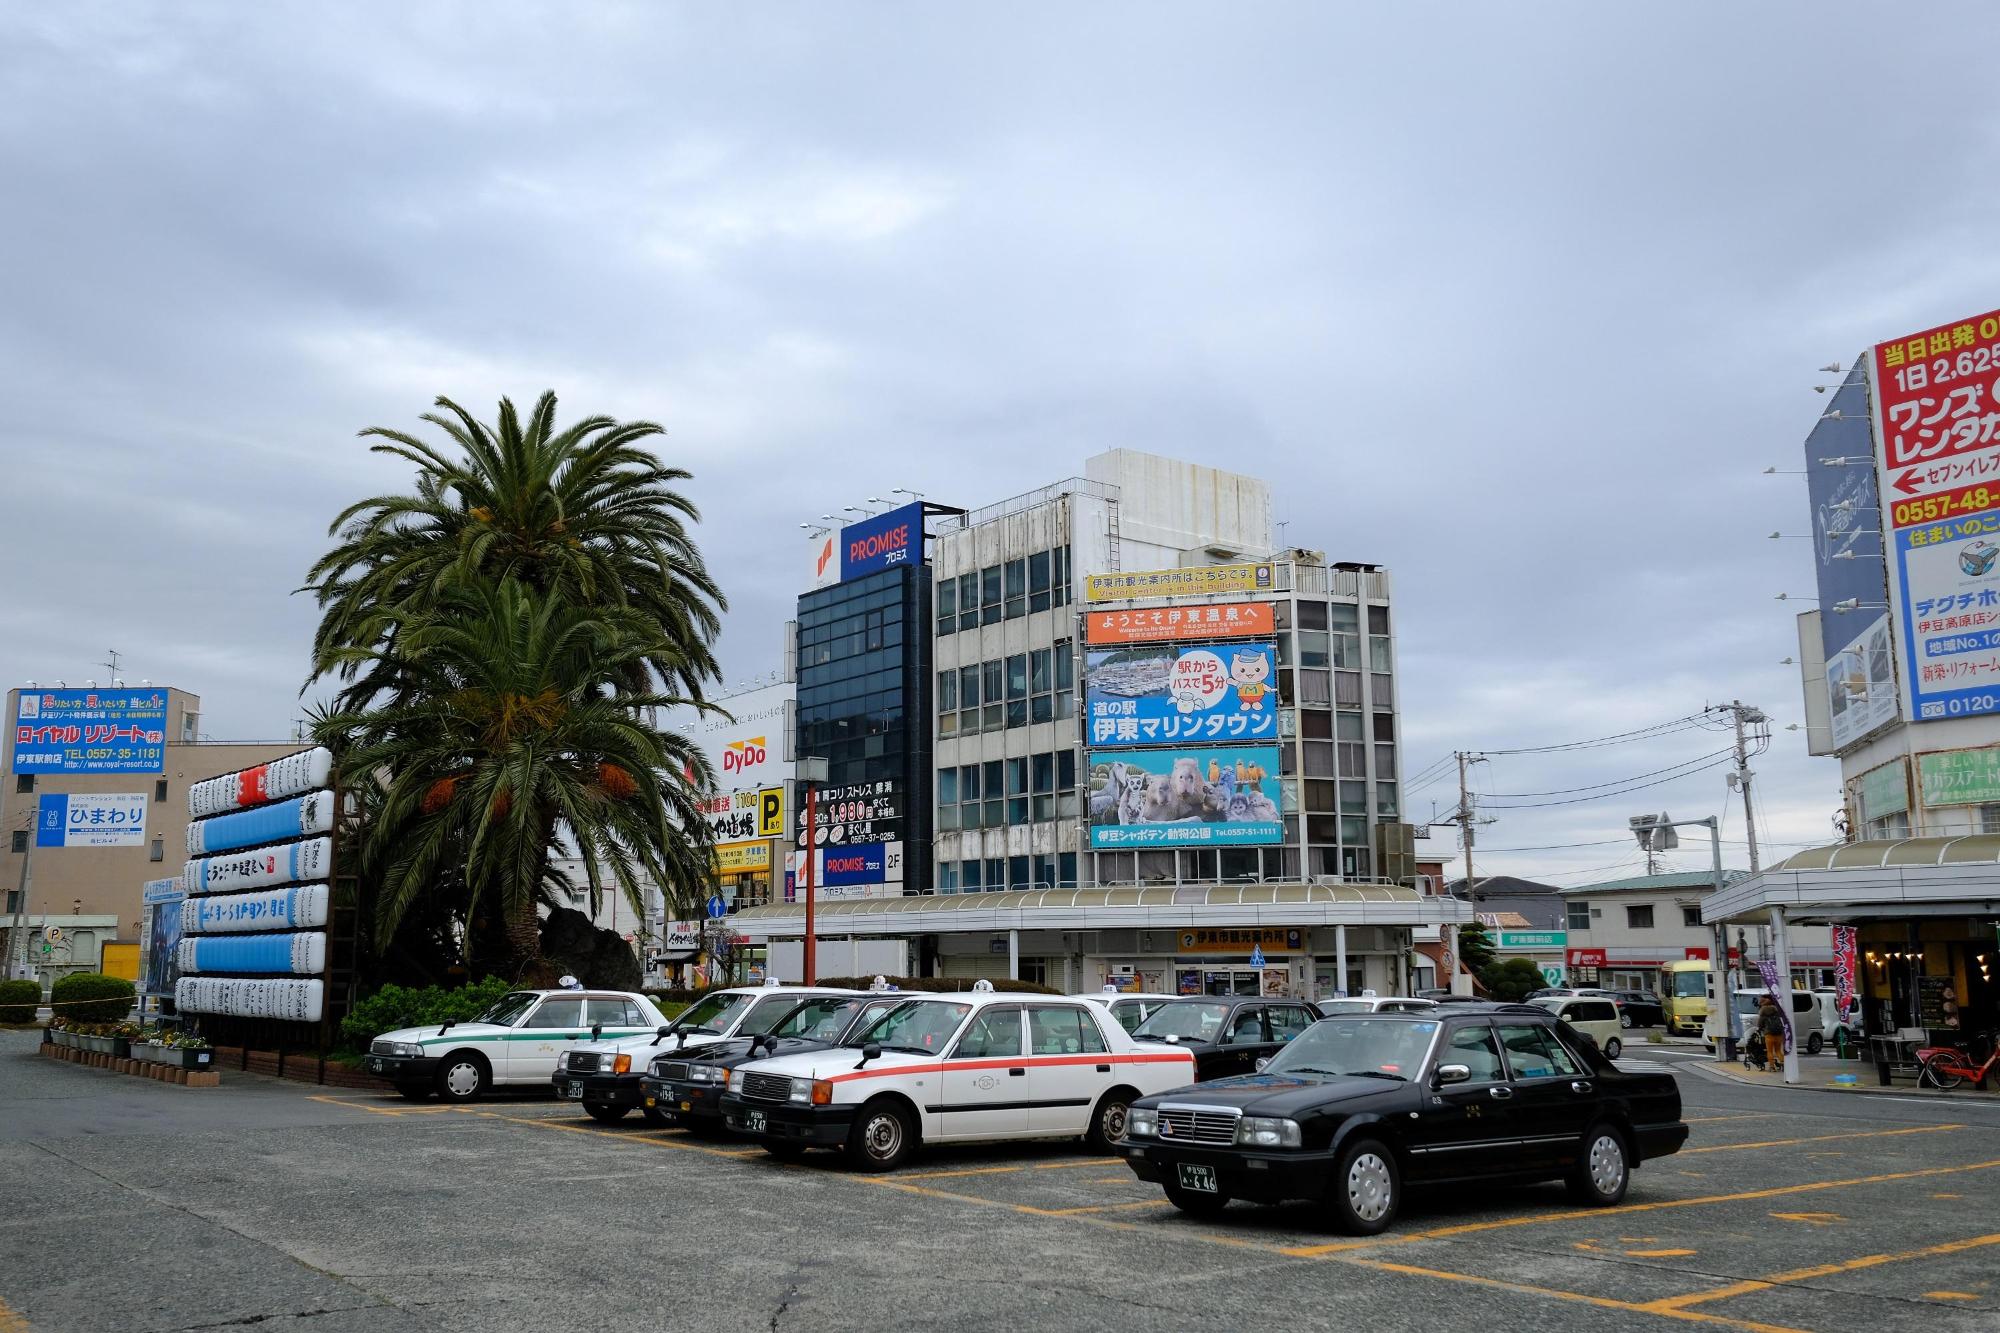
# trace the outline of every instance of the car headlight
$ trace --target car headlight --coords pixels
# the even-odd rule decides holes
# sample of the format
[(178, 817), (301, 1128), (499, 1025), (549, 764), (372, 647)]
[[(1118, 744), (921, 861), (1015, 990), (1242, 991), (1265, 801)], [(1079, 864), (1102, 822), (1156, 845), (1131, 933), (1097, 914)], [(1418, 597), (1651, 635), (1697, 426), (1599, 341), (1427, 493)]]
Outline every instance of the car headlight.
[(728, 1090), (734, 1092), (741, 1092), (744, 1085), (744, 1072), (739, 1069), (730, 1071), (727, 1084)]
[(1266, 1147), (1299, 1147), (1302, 1143), (1301, 1128), (1295, 1120), (1277, 1118), (1243, 1117), (1238, 1124), (1236, 1140), (1239, 1145)]
[(1128, 1137), (1139, 1138), (1156, 1136), (1158, 1132), (1158, 1110), (1150, 1108), (1133, 1107), (1129, 1109), (1126, 1129)]
[(401, 1057), (416, 1057), (422, 1055), (422, 1047), (415, 1043), (390, 1043), (390, 1054)]
[(810, 1078), (794, 1077), (791, 1081), (791, 1088), (789, 1096), (789, 1102), (801, 1104), (810, 1104), (812, 1099), (813, 1082)]
[(718, 1066), (691, 1064), (688, 1069), (688, 1077), (691, 1082), (700, 1083), (726, 1083), (730, 1081), (730, 1072)]

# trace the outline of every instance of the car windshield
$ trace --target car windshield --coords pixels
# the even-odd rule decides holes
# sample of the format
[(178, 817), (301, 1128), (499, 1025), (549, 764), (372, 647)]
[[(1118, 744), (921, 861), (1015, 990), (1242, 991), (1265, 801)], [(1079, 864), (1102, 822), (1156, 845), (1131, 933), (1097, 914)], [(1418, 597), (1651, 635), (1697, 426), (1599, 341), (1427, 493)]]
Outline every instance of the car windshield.
[(1159, 1039), (1174, 1038), (1207, 1042), (1217, 1040), (1231, 1007), (1227, 1004), (1194, 1002), (1168, 1002), (1132, 1031), (1135, 1037)]
[(678, 1032), (705, 1032), (719, 1034), (728, 1030), (749, 1006), (754, 997), (740, 992), (707, 995), (681, 1014), (671, 1025)]
[(1707, 972), (1689, 971), (1674, 974), (1673, 994), (1680, 998), (1696, 998), (1706, 996)]
[(771, 1035), (829, 1041), (838, 1037), (864, 1002), (857, 997), (822, 997), (809, 1000), (797, 1006), (771, 1031)]
[(1267, 1064), (1264, 1073), (1309, 1076), (1365, 1075), (1407, 1080), (1416, 1074), (1439, 1026), (1435, 1021), (1411, 1021), (1371, 1016), (1323, 1019), (1292, 1040)]
[(854, 1045), (876, 1044), (884, 1049), (929, 1054), (941, 1052), (972, 1007), (969, 1003), (938, 1000), (908, 1001), (891, 1010), (850, 1041)]
[(538, 997), (535, 992), (509, 992), (471, 1021), (512, 1027), (534, 1005)]

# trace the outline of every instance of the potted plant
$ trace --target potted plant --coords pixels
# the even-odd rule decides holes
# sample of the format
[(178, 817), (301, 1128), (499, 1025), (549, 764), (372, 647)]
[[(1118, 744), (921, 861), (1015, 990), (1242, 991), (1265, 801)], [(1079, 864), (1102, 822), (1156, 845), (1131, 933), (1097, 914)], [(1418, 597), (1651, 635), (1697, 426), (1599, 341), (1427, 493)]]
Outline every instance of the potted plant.
[(209, 1068), (213, 1060), (213, 1049), (207, 1041), (197, 1034), (186, 1032), (174, 1032), (167, 1035), (162, 1062), (172, 1067), (196, 1070)]

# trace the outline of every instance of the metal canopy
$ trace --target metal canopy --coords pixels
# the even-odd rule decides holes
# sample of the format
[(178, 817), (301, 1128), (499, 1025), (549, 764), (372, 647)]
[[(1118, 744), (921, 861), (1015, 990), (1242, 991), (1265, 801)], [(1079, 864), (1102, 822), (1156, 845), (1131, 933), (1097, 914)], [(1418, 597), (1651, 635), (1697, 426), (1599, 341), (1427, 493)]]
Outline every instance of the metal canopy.
[(1791, 921), (1837, 923), (1884, 917), (1952, 915), (2000, 915), (2000, 835), (1979, 835), (1867, 840), (1808, 849), (1755, 876), (1738, 881), (1703, 901), (1701, 918), (1705, 924), (1742, 919), (1762, 921), (1771, 907), (1782, 907)]
[[(1407, 927), (1469, 923), (1473, 918), (1470, 904), (1447, 896), (1425, 895), (1403, 886), (1360, 884), (1254, 884), (1126, 886), (990, 891), (941, 895), (820, 901), (815, 904), (815, 930), (819, 936), (940, 934), (1010, 930), (1087, 930), (1200, 926), (1264, 926), (1371, 925)], [(803, 936), (804, 916), (802, 904), (773, 904), (743, 910), (729, 919), (736, 930), (755, 941)]]

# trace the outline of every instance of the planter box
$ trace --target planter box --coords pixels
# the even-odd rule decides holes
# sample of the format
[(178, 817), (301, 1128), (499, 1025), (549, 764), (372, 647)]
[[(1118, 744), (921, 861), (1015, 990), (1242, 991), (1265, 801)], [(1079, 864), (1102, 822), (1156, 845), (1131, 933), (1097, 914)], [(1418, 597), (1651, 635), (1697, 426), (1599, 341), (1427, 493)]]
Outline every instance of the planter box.
[(215, 1052), (211, 1049), (186, 1049), (147, 1045), (137, 1045), (132, 1048), (133, 1058), (149, 1064), (161, 1065), (171, 1069), (205, 1070), (213, 1066)]

